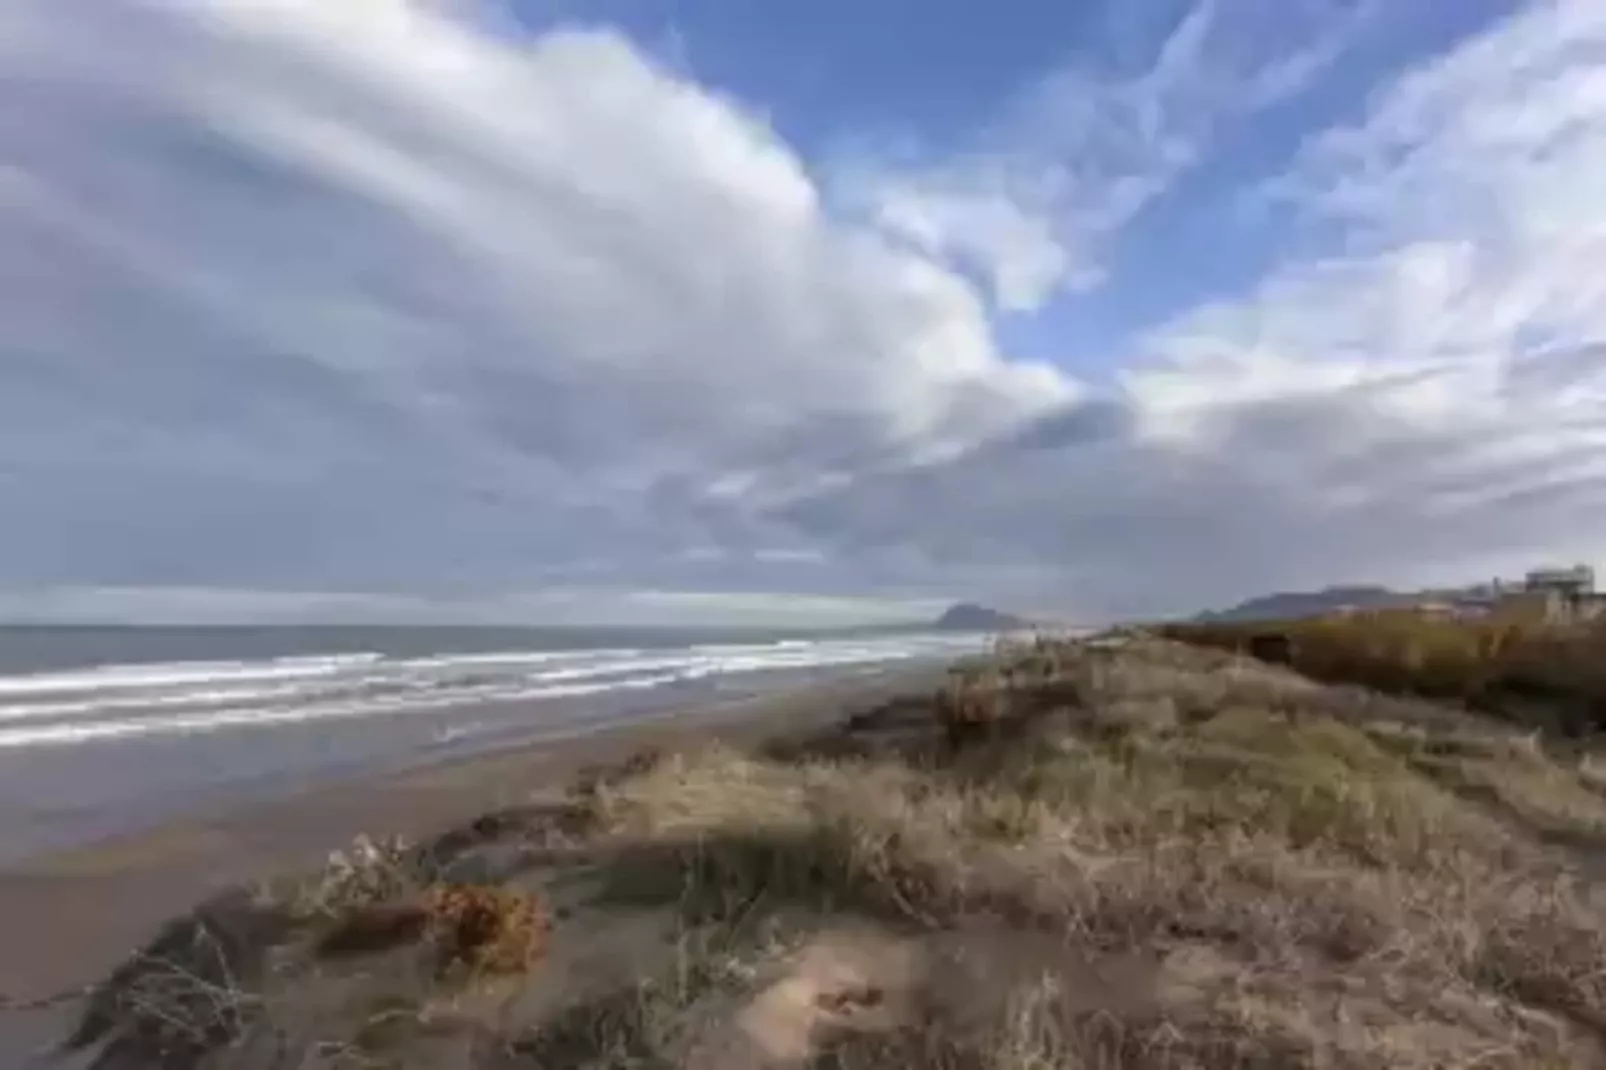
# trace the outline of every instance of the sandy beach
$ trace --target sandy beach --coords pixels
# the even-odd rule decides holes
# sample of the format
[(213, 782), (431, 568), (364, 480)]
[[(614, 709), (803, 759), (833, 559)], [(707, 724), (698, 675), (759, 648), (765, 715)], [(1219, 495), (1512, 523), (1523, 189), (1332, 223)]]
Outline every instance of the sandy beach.
[[(942, 668), (904, 666), (750, 698), (700, 704), (644, 724), (621, 726), (349, 782), (214, 813), (193, 814), (145, 832), (110, 839), (87, 847), (39, 855), (0, 869), (0, 997), (23, 1005), (92, 984), (143, 942), (162, 922), (222, 889), (314, 864), (360, 834), (423, 838), (495, 809), (561, 790), (589, 767), (617, 763), (644, 749), (680, 745), (706, 738), (750, 742), (819, 730), (897, 695), (931, 687)], [(0, 1063), (19, 1066), (60, 1034), (64, 1012), (54, 1007), (8, 1011), (0, 1021)]]

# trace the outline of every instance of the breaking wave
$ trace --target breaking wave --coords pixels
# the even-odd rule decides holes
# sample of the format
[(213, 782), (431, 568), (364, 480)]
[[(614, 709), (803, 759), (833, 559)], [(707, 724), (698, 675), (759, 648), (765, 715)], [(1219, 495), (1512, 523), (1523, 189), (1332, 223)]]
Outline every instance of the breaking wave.
[(0, 748), (71, 745), (88, 741), (359, 718), (398, 717), (489, 703), (534, 702), (559, 698), (653, 689), (689, 681), (722, 681), (775, 671), (857, 666), (957, 655), (980, 647), (985, 639), (974, 635), (915, 634), (892, 637), (802, 640), (657, 649), (534, 650), (399, 657), (370, 653), (102, 666), (79, 670), (0, 676)]

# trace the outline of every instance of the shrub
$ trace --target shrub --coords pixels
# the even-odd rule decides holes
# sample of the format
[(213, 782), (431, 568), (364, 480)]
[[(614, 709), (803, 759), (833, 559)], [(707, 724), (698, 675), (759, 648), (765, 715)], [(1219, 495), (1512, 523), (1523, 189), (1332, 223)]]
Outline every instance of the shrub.
[(1353, 683), (1389, 692), (1460, 701), (1486, 709), (1526, 716), (1532, 711), (1513, 711), (1514, 703), (1527, 698), (1545, 700), (1566, 725), (1595, 727), (1606, 709), (1606, 632), (1594, 627), (1564, 626), (1500, 619), (1444, 619), (1404, 610), (1388, 610), (1337, 617), (1273, 623), (1213, 623), (1168, 625), (1159, 629), (1166, 638), (1285, 663), (1304, 674), (1323, 681)]
[(511, 888), (444, 884), (431, 887), (424, 897), (425, 909), (444, 966), (463, 964), (476, 972), (517, 973), (526, 970), (545, 954), (550, 921), (544, 905), (537, 897)]
[(1006, 727), (1046, 712), (1080, 703), (1078, 672), (1082, 665), (1081, 646), (1073, 641), (1039, 636), (1029, 642), (1016, 640), (1000, 641), (989, 658), (956, 666), (933, 699), (933, 709), (951, 747), (975, 740), (994, 736)]
[(550, 924), (544, 904), (535, 896), (509, 888), (475, 885), (435, 884), (413, 897), (397, 902), (359, 904), (346, 911), (318, 944), (320, 953), (330, 956), (369, 953), (402, 945), (427, 941), (437, 953), (437, 968), (443, 972), (462, 966), (476, 973), (521, 973), (544, 956)]

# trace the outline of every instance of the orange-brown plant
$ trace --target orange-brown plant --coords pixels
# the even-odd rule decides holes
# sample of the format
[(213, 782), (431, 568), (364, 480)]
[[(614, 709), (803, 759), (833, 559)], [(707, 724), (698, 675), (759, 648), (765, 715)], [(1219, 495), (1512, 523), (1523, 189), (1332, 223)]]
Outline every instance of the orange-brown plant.
[(550, 922), (545, 906), (537, 897), (511, 888), (474, 885), (439, 884), (426, 891), (423, 904), (444, 965), (462, 964), (479, 973), (519, 973), (529, 968), (545, 954)]

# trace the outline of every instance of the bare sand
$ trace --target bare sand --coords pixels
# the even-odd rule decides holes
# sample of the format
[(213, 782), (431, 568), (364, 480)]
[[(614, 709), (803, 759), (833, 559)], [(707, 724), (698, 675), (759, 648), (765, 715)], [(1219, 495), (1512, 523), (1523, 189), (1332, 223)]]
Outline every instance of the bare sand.
[(590, 767), (614, 765), (647, 748), (687, 746), (708, 739), (758, 743), (818, 731), (892, 698), (934, 686), (942, 667), (929, 665), (900, 667), (788, 691), (697, 707), (642, 725), (615, 727), (383, 776), (370, 777), (215, 814), (197, 814), (142, 833), (29, 859), (0, 869), (0, 1066), (35, 1066), (28, 1055), (61, 1035), (65, 1003), (34, 1009), (25, 1006), (94, 984), (165, 922), (218, 890), (312, 865), (361, 834), (424, 838), (494, 810), (562, 789)]

